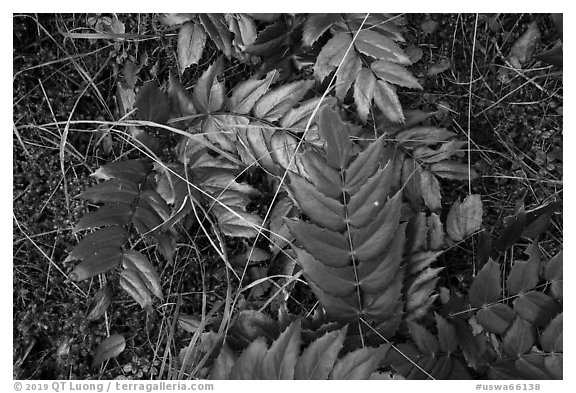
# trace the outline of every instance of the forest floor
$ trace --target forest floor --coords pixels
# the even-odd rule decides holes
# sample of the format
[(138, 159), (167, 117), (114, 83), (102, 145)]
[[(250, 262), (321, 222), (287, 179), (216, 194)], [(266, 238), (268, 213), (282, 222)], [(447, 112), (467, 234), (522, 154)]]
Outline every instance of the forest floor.
[[(122, 41), (67, 38), (62, 34), (87, 25), (90, 15), (32, 14), (13, 16), (13, 313), (13, 374), (15, 379), (59, 379), (122, 378), (145, 379), (165, 375), (160, 323), (145, 313), (127, 295), (118, 299), (105, 320), (90, 322), (85, 319), (88, 299), (98, 288), (98, 280), (74, 284), (67, 279), (68, 268), (62, 262), (80, 239), (71, 229), (87, 209), (85, 204), (74, 197), (94, 182), (89, 176), (101, 165), (118, 159), (123, 153), (121, 144), (98, 131), (96, 125), (66, 129), (66, 121), (93, 121), (117, 119), (119, 115), (115, 94), (123, 62), (135, 50), (148, 53), (150, 66), (159, 65), (154, 73), (165, 80), (175, 57), (176, 33), (158, 34), (152, 15), (118, 15), (127, 32), (146, 35), (143, 39)], [(502, 230), (504, 217), (513, 215), (522, 203), (529, 209), (563, 198), (563, 92), (562, 69), (545, 63), (532, 56), (516, 71), (507, 66), (511, 47), (534, 21), (541, 33), (534, 53), (552, 48), (562, 38), (549, 15), (408, 14), (405, 35), (407, 43), (421, 51), (421, 59), (410, 68), (422, 85), (423, 92), (403, 92), (400, 96), (404, 109), (434, 110), (440, 124), (466, 137), (470, 129), (472, 166), (481, 175), (472, 192), (482, 195), (485, 228), (494, 234)], [(218, 281), (223, 269), (214, 252), (199, 238), (200, 249), (205, 246), (206, 271), (186, 264), (177, 264), (162, 271), (170, 291), (166, 301), (171, 305), (158, 311), (157, 319), (167, 319), (177, 306), (188, 315), (198, 312), (202, 304), (203, 288), (212, 288), (207, 295), (213, 300), (219, 296)], [(110, 325), (127, 337), (129, 351), (104, 370), (91, 368), (92, 354), (97, 343), (109, 334)], [(451, 267), (448, 279), (453, 286), (469, 281), (472, 269), (469, 261), (473, 251), (460, 249), (446, 255), (444, 262)], [(562, 248), (563, 235), (562, 214), (555, 214), (550, 230), (540, 240), (541, 251), (547, 258)], [(446, 204), (468, 194), (467, 183), (446, 181), (442, 185)], [(188, 333), (178, 330), (171, 338), (176, 345), (186, 343)], [(249, 67), (237, 66), (237, 80), (247, 79), (252, 71)], [(60, 159), (60, 145), (65, 132), (67, 136), (63, 168)], [(232, 241), (229, 250), (233, 258), (236, 246)], [(199, 72), (188, 78), (198, 78)]]

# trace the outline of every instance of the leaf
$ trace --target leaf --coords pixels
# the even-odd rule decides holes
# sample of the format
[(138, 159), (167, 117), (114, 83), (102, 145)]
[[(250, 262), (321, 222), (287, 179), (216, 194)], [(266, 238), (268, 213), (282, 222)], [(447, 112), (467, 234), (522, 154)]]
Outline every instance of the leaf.
[(95, 185), (86, 190), (76, 197), (96, 203), (121, 203), (131, 205), (138, 196), (139, 192), (137, 187), (134, 183), (127, 181), (123, 181), (112, 179)]
[(155, 296), (161, 300), (163, 300), (162, 289), (159, 276), (156, 270), (148, 259), (141, 253), (134, 250), (128, 250), (124, 252), (122, 262), (124, 268), (130, 270), (136, 271), (144, 283), (147, 289)]
[(336, 77), (336, 96), (340, 101), (344, 100), (357, 75), (362, 68), (362, 64), (361, 60), (354, 51), (349, 51), (341, 65), (337, 70)]
[(172, 107), (172, 111), (176, 116), (181, 117), (190, 116), (196, 114), (196, 109), (195, 109), (192, 97), (182, 86), (176, 78), (172, 72), (169, 76), (168, 89), (168, 95), (171, 102)]
[(405, 119), (399, 99), (394, 89), (386, 82), (382, 80), (377, 80), (374, 95), (374, 101), (384, 116), (394, 123), (404, 123)]
[(206, 33), (201, 25), (197, 23), (187, 22), (180, 29), (178, 35), (177, 49), (178, 59), (178, 63), (180, 67), (180, 72), (182, 75), (188, 67), (193, 64), (197, 64), (202, 55), (206, 40)]
[(470, 303), (474, 307), (482, 307), (496, 302), (500, 300), (502, 291), (501, 282), (500, 265), (492, 260), (490, 259), (480, 271), (473, 281), (468, 294)]
[(177, 319), (179, 327), (183, 329), (185, 331), (189, 333), (194, 334), (198, 331), (200, 326), (201, 326), (201, 321), (196, 317), (185, 314), (179, 313)]
[(430, 250), (435, 250), (442, 249), (444, 244), (444, 233), (443, 229), (442, 224), (439, 217), (436, 213), (432, 213), (431, 215), (427, 217), (428, 235), (428, 241)]
[(413, 127), (402, 131), (395, 135), (396, 142), (406, 148), (412, 148), (423, 145), (434, 145), (456, 136), (456, 134), (444, 128), (425, 126), (420, 126), (418, 127)]
[(355, 245), (355, 254), (360, 261), (372, 259), (381, 253), (389, 244), (398, 228), (401, 210), (401, 197), (402, 193), (400, 190), (396, 195), (388, 200), (380, 212), (368, 226), (361, 228), (352, 235), (352, 240)]
[(119, 334), (114, 334), (101, 341), (94, 353), (94, 357), (92, 366), (94, 367), (99, 365), (106, 361), (119, 355), (124, 351), (126, 344), (125, 340), (123, 336)]
[(136, 159), (135, 160), (121, 161), (116, 161), (102, 166), (89, 176), (102, 180), (117, 179), (127, 180), (134, 183), (141, 183), (144, 179), (149, 171), (149, 164), (142, 160)]
[(358, 51), (371, 57), (377, 60), (383, 60), (399, 64), (410, 65), (411, 61), (397, 44), (391, 39), (372, 30), (361, 30), (357, 36), (354, 45)]
[(261, 370), (263, 366), (263, 362), (268, 348), (264, 337), (259, 337), (248, 346), (239, 356), (231, 370), (229, 379), (234, 380), (250, 380), (261, 379), (260, 376)]
[(521, 376), (527, 379), (542, 379), (547, 380), (551, 379), (550, 375), (546, 372), (545, 363), (545, 357), (540, 354), (534, 353), (529, 353), (522, 356), (515, 361), (515, 368), (517, 369)]
[(294, 221), (286, 219), (285, 221), (290, 231), (302, 246), (319, 261), (323, 261), (326, 265), (334, 267), (341, 267), (348, 266), (351, 256), (347, 238), (343, 235), (336, 232), (329, 231), (312, 224), (305, 223), (301, 221)]
[(134, 214), (130, 205), (117, 203), (108, 204), (101, 207), (96, 211), (85, 214), (78, 222), (72, 231), (76, 233), (82, 230), (98, 228), (104, 226), (110, 226), (114, 225), (119, 226), (127, 225), (130, 221), (131, 215)]
[[(362, 185), (358, 191), (351, 197), (347, 206), (350, 224), (356, 228), (360, 228), (366, 225), (374, 218), (374, 214), (376, 214), (386, 202), (387, 199), (390, 195), (393, 171), (393, 166), (390, 161), (385, 167), (380, 169)], [(365, 165), (364, 169), (370, 170)]]
[(457, 349), (457, 344), (455, 328), (437, 313), (435, 313), (435, 317), (438, 333), (439, 347), (443, 352), (448, 354), (455, 353)]
[(487, 331), (498, 334), (503, 335), (515, 319), (517, 314), (508, 306), (504, 304), (495, 304), (489, 307), (483, 308), (476, 313), (476, 319)]
[(425, 170), (420, 173), (420, 188), (422, 192), (422, 196), (425, 204), (431, 211), (439, 211), (441, 208), (441, 201), (440, 186), (438, 180), (433, 176), (431, 172)]
[(286, 47), (289, 42), (291, 28), (285, 20), (281, 19), (266, 27), (257, 37), (253, 44), (248, 46), (244, 52), (254, 55), (260, 56), (265, 58), (274, 56), (275, 54), (282, 53), (287, 49)]
[(123, 228), (115, 226), (102, 228), (84, 237), (74, 248), (65, 260), (64, 262), (69, 262), (75, 260), (82, 260), (90, 256), (97, 255), (103, 248), (114, 248), (119, 249), (124, 243), (126, 234)]
[(226, 344), (224, 344), (221, 349), (219, 354), (214, 363), (210, 371), (208, 379), (213, 380), (225, 380), (229, 379), (232, 368), (236, 362), (236, 358), (234, 354)]
[(563, 313), (560, 313), (555, 317), (541, 334), (540, 339), (541, 344), (544, 351), (549, 352), (563, 352)]
[(555, 299), (563, 300), (563, 252), (562, 250), (554, 256), (546, 265), (544, 271), (544, 278), (551, 282), (551, 292)]
[(245, 81), (237, 85), (229, 101), (228, 108), (233, 112), (237, 114), (248, 114), (253, 109), (255, 104), (268, 90), (275, 76), (275, 71), (270, 71), (264, 80), (250, 79)]
[(191, 13), (167, 13), (159, 15), (158, 20), (163, 24), (167, 26), (172, 26), (182, 24), (192, 20), (195, 14)]
[(340, 14), (332, 13), (313, 13), (307, 15), (303, 30), (302, 39), (304, 46), (312, 46), (333, 24), (341, 19)]
[(338, 380), (359, 380), (368, 379), (372, 373), (378, 366), (380, 362), (386, 355), (390, 347), (388, 344), (375, 348), (361, 348), (347, 354), (336, 363), (329, 379)]
[(476, 179), (478, 176), (477, 172), (472, 168), (469, 168), (468, 165), (463, 163), (449, 160), (445, 160), (433, 163), (430, 167), (430, 171), (434, 172), (438, 176), (448, 179), (453, 180), (468, 180), (470, 181)]
[(531, 260), (526, 262), (520, 261), (515, 261), (511, 269), (507, 279), (507, 290), (510, 295), (516, 295), (524, 293), (535, 288), (539, 280), (540, 265), (538, 261)]
[(563, 355), (561, 354), (557, 355), (555, 354), (554, 355), (546, 356), (544, 359), (544, 363), (547, 371), (554, 379), (563, 380)]
[[(372, 143), (366, 148), (362, 150), (346, 169), (344, 178), (345, 178), (344, 190), (352, 194), (356, 194), (360, 186), (364, 185), (368, 178), (374, 175), (380, 164), (380, 162), (384, 145), (382, 136)], [(384, 163), (388, 166), (388, 161)]]
[(324, 157), (318, 152), (314, 150), (307, 150), (302, 156), (302, 161), (309, 179), (313, 182), (317, 189), (325, 195), (334, 198), (339, 198), (342, 194), (342, 183), (340, 173), (328, 165)]
[(353, 295), (356, 290), (355, 285), (353, 270), (347, 266), (343, 268), (332, 268), (316, 261), (311, 255), (296, 247), (293, 247), (294, 252), (296, 253), (297, 261), (302, 267), (305, 275), (309, 282), (313, 282), (321, 287), (322, 291), (331, 296), (335, 296), (339, 298), (344, 298)]
[(332, 37), (323, 47), (316, 60), (314, 67), (314, 77), (321, 81), (325, 79), (341, 62), (348, 48), (352, 42), (351, 36), (347, 33), (341, 33)]
[(521, 68), (529, 61), (536, 46), (541, 37), (541, 34), (538, 28), (536, 20), (529, 25), (529, 26), (522, 36), (516, 41), (509, 52), (508, 59), (512, 65), (517, 68)]
[(515, 299), (513, 303), (514, 309), (519, 316), (528, 321), (539, 326), (546, 326), (548, 323), (561, 308), (556, 303), (553, 298), (541, 292), (535, 291), (530, 291)]
[(301, 211), (310, 217), (316, 223), (330, 230), (339, 232), (345, 229), (346, 225), (344, 218), (344, 206), (337, 201), (322, 194), (308, 181), (297, 175), (289, 173), (290, 181), (290, 187), (299, 206)]
[(193, 90), (193, 99), (194, 105), (199, 112), (204, 113), (210, 113), (220, 109), (224, 100), (224, 91), (222, 85), (217, 84), (217, 78), (223, 71), (223, 60), (220, 56), (201, 76)]
[(198, 16), (200, 21), (206, 32), (219, 49), (223, 52), (226, 57), (230, 57), (232, 48), (231, 41), (231, 35), (229, 31), (225, 20), (223, 14), (208, 14), (200, 13)]
[(222, 212), (218, 216), (218, 224), (220, 229), (225, 235), (235, 237), (245, 237), (249, 238), (254, 237), (258, 234), (258, 229), (262, 223), (262, 219), (258, 216), (242, 211), (234, 210), (235, 214), (222, 208)]
[(92, 299), (88, 308), (89, 312), (87, 314), (86, 319), (90, 321), (94, 321), (98, 319), (103, 316), (111, 304), (113, 295), (111, 287), (108, 283), (107, 285), (100, 289)]
[(255, 42), (257, 35), (255, 23), (251, 17), (245, 14), (225, 14), (225, 17), (229, 24), (230, 30), (234, 35), (234, 44), (243, 52), (247, 47)]
[(359, 118), (364, 123), (366, 123), (371, 108), (371, 104), (374, 97), (376, 84), (376, 79), (371, 71), (366, 68), (362, 68), (357, 74), (354, 87), (354, 100)]
[(319, 123), (319, 132), (323, 138), (327, 143), (327, 151), (326, 158), (328, 165), (335, 169), (343, 169), (347, 166), (351, 156), (351, 144), (349, 138), (349, 133), (346, 125), (341, 120), (336, 112), (328, 108), (324, 108), (320, 114)]
[(294, 379), (299, 380), (326, 380), (328, 377), (337, 359), (339, 353), (342, 348), (348, 327), (344, 327), (342, 330), (338, 330), (327, 333), (323, 336), (313, 342), (306, 348), (298, 359), (295, 369)]
[(300, 334), (301, 332), (300, 321), (296, 321), (289, 326), (272, 344), (265, 356), (262, 363), (261, 375), (262, 379), (283, 380), (289, 380), (294, 379), (294, 370), (300, 350)]
[(509, 330), (504, 337), (502, 344), (503, 351), (508, 355), (512, 357), (518, 357), (528, 352), (535, 343), (535, 333), (533, 325), (520, 317), (517, 317)]
[(451, 207), (447, 217), (446, 226), (448, 235), (455, 241), (461, 241), (481, 228), (483, 211), (481, 199), (480, 195), (473, 194), (466, 197), (466, 199), (461, 203), (457, 201)]
[(440, 348), (438, 340), (422, 326), (416, 323), (409, 321), (408, 326), (410, 333), (416, 344), (421, 352), (427, 354), (431, 354), (433, 355), (438, 353)]
[(78, 282), (106, 272), (116, 267), (120, 264), (122, 253), (121, 249), (116, 247), (100, 248), (96, 253), (84, 258), (82, 262), (77, 265), (69, 275), (69, 278), (74, 281)]
[[(335, 104), (337, 100), (333, 97), (327, 97), (323, 99), (320, 97), (315, 97), (301, 103), (296, 107), (289, 110), (280, 120), (281, 127), (293, 130), (295, 132), (303, 132), (310, 121), (310, 128), (317, 122), (319, 115), (326, 106), (332, 108)], [(317, 111), (311, 121), (309, 120), (315, 110)]]
[(165, 124), (169, 118), (170, 106), (166, 96), (158, 87), (155, 81), (149, 81), (142, 86), (136, 95), (135, 106), (138, 110), (137, 115), (136, 115), (138, 119), (161, 124)]
[(275, 121), (279, 119), (285, 114), (299, 101), (303, 98), (314, 83), (312, 80), (301, 80), (283, 85), (268, 92), (258, 99), (254, 107), (254, 113), (258, 118), (269, 121)]
[(508, 222), (502, 232), (500, 236), (497, 240), (494, 245), (497, 250), (502, 251), (513, 245), (521, 238), (522, 232), (525, 226), (526, 220), (526, 215), (525, 210), (523, 205), (521, 205), (516, 214), (510, 218)]
[(119, 282), (121, 287), (144, 309), (152, 304), (152, 300), (148, 289), (145, 284), (140, 277), (137, 271), (131, 270), (123, 270), (120, 274)]
[(416, 89), (422, 90), (422, 87), (414, 76), (402, 66), (385, 60), (378, 60), (371, 63), (371, 68), (378, 78), (393, 84)]

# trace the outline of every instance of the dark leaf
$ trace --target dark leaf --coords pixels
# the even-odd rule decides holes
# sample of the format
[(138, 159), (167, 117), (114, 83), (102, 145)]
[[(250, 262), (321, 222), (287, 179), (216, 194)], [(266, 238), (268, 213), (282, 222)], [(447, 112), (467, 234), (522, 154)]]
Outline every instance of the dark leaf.
[(500, 236), (495, 243), (495, 248), (499, 251), (503, 251), (515, 244), (520, 238), (526, 222), (526, 215), (525, 210), (523, 204), (516, 214), (511, 218), (502, 232)]
[(341, 15), (334, 13), (315, 13), (313, 14), (308, 14), (305, 21), (304, 26), (302, 39), (304, 46), (311, 46), (337, 21), (341, 20)]
[(327, 155), (326, 157), (328, 165), (338, 170), (346, 168), (351, 156), (351, 145), (348, 128), (341, 120), (338, 114), (334, 111), (325, 107), (320, 114), (319, 123), (319, 131), (324, 140), (327, 142)]
[(528, 321), (541, 327), (546, 326), (551, 319), (560, 311), (560, 308), (552, 297), (538, 291), (530, 291), (515, 299), (513, 303), (514, 309), (519, 316)]
[(512, 326), (508, 331), (505, 336), (502, 343), (504, 352), (511, 357), (518, 357), (528, 352), (535, 343), (535, 330), (533, 325), (520, 317), (517, 317)]
[(97, 184), (89, 188), (76, 197), (78, 198), (97, 203), (120, 203), (129, 205), (133, 203), (138, 196), (139, 192), (138, 187), (130, 181), (112, 179)]
[(166, 96), (158, 87), (155, 81), (149, 81), (142, 86), (136, 95), (135, 105), (138, 110), (137, 114), (137, 118), (141, 120), (149, 121), (161, 124), (165, 124), (169, 118), (170, 110), (170, 104)]
[(108, 337), (101, 341), (96, 350), (94, 354), (93, 367), (97, 366), (108, 360), (117, 356), (124, 351), (126, 344), (125, 340), (123, 336), (119, 334), (115, 334)]
[(108, 284), (100, 289), (93, 298), (90, 303), (89, 307), (89, 311), (86, 318), (90, 321), (94, 321), (98, 319), (105, 314), (112, 301), (112, 297), (113, 295), (111, 286)]
[(250, 380), (261, 379), (260, 376), (261, 370), (263, 366), (263, 361), (268, 348), (265, 339), (262, 337), (259, 338), (251, 342), (249, 346), (242, 352), (231, 369), (229, 379), (234, 380)]
[(514, 320), (515, 320), (516, 316), (515, 312), (508, 306), (504, 304), (495, 304), (489, 307), (483, 308), (477, 312), (476, 317), (477, 321), (489, 332), (503, 335)]
[(416, 323), (412, 322), (408, 322), (408, 326), (412, 337), (418, 348), (421, 352), (425, 354), (429, 354), (433, 355), (438, 353), (440, 348), (439, 343), (436, 337), (430, 333), (422, 326)]
[(336, 267), (342, 267), (347, 266), (350, 260), (351, 256), (348, 240), (344, 235), (321, 228), (313, 224), (310, 224), (299, 221), (285, 220), (291, 232), (303, 247), (318, 260), (329, 266)]
[(469, 300), (472, 307), (483, 307), (499, 301), (502, 293), (501, 280), (500, 265), (492, 260), (489, 260), (474, 279), (469, 291)]
[(69, 274), (69, 278), (74, 281), (81, 281), (106, 272), (116, 267), (120, 264), (122, 253), (122, 249), (114, 247), (112, 248), (100, 248), (97, 253), (91, 255), (83, 259), (83, 261), (76, 266), (73, 271)]
[(104, 226), (110, 226), (114, 225), (119, 226), (127, 225), (130, 221), (131, 216), (133, 212), (131, 206), (126, 204), (112, 203), (114, 204), (108, 204), (101, 207), (96, 211), (85, 214), (78, 222), (74, 228), (75, 233), (81, 230), (98, 228)]
[(560, 313), (555, 317), (541, 334), (540, 339), (541, 344), (544, 351), (549, 352), (563, 352), (563, 313)]
[(444, 160), (442, 161), (433, 163), (430, 167), (430, 170), (440, 177), (452, 180), (468, 180), (470, 181), (476, 179), (478, 176), (477, 172), (466, 164), (460, 162), (448, 160)]

